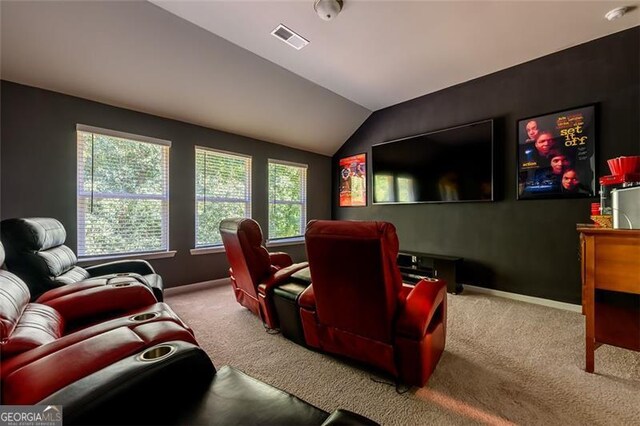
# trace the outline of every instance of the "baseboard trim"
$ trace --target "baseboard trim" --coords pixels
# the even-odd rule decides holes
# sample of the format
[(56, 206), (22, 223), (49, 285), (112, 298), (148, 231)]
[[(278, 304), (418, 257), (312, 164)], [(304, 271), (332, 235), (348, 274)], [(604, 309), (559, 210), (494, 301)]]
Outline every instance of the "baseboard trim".
[[(481, 287), (465, 284), (464, 289), (465, 291), (469, 290), (473, 292), (495, 296), (554, 308), (568, 311), (581, 313), (582, 309), (581, 305), (572, 304), (568, 303), (530, 296)], [(229, 278), (218, 279), (206, 281), (168, 288), (164, 291), (165, 295), (175, 295), (189, 292), (202, 290), (209, 287), (216, 287), (226, 285), (230, 285)]]
[(211, 280), (200, 282), (168, 288), (164, 290), (164, 295), (167, 296), (175, 295), (192, 292), (196, 291), (203, 290), (210, 287), (216, 287), (226, 285), (230, 285), (230, 281), (229, 278), (223, 278), (221, 279)]
[(492, 295), (509, 299), (521, 301), (534, 304), (580, 313), (582, 312), (582, 306), (563, 302), (555, 301), (547, 299), (524, 295), (480, 287), (464, 284), (464, 291), (471, 290), (474, 292), (485, 294)]

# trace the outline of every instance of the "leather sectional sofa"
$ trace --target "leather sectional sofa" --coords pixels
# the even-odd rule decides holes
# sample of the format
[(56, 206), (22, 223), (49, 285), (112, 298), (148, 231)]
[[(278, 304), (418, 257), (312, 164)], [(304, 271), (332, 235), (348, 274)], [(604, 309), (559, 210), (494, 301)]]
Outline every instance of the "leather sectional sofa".
[[(231, 367), (224, 367), (217, 371), (206, 353), (199, 347), (191, 329), (164, 303), (159, 303), (148, 286), (131, 277), (112, 277), (69, 284), (45, 292), (33, 301), (26, 284), (11, 272), (0, 268), (0, 403), (4, 405), (62, 405), (64, 424), (376, 424), (368, 419), (347, 411), (339, 410), (330, 414), (267, 384), (258, 381)], [(0, 265), (4, 263), (4, 249), (0, 244)]]

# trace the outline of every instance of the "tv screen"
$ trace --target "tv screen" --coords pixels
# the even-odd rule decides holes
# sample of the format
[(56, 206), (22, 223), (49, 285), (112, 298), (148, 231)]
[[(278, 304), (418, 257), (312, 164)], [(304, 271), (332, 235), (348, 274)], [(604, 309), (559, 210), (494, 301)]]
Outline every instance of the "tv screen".
[(404, 203), (493, 201), (493, 120), (484, 121), (387, 142), (372, 146), (373, 202), (377, 204)]

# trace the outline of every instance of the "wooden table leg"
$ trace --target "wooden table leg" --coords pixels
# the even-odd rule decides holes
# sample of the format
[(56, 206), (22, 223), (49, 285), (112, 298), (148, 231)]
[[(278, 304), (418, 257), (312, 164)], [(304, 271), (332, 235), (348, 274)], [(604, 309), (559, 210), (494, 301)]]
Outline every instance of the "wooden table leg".
[(590, 373), (594, 372), (595, 331), (595, 281), (594, 283), (595, 259), (594, 250), (595, 250), (593, 238), (589, 238), (586, 242), (586, 249), (583, 253), (583, 257), (586, 255), (584, 267), (585, 267), (584, 285), (585, 289), (584, 293), (583, 306), (585, 317), (585, 330), (586, 342), (585, 346), (586, 356), (586, 363), (585, 370)]
[(585, 371), (590, 373), (594, 373), (594, 363), (595, 339), (587, 337), (586, 340), (586, 362)]

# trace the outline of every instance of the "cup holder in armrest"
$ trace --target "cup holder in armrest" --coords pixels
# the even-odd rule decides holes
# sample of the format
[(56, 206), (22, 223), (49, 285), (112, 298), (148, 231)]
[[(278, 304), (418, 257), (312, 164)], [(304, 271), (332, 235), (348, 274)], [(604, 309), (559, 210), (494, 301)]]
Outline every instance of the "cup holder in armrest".
[(140, 314), (130, 317), (130, 321), (141, 322), (146, 321), (155, 318), (159, 316), (161, 314), (158, 312), (150, 312), (148, 313), (144, 313)]
[(172, 345), (166, 344), (162, 344), (146, 350), (139, 356), (140, 360), (145, 361), (157, 361), (165, 358), (169, 356), (176, 351), (176, 347)]
[(108, 279), (107, 284), (108, 284), (115, 287), (122, 287), (131, 285), (137, 283), (138, 281), (134, 279), (129, 276), (116, 276)]

